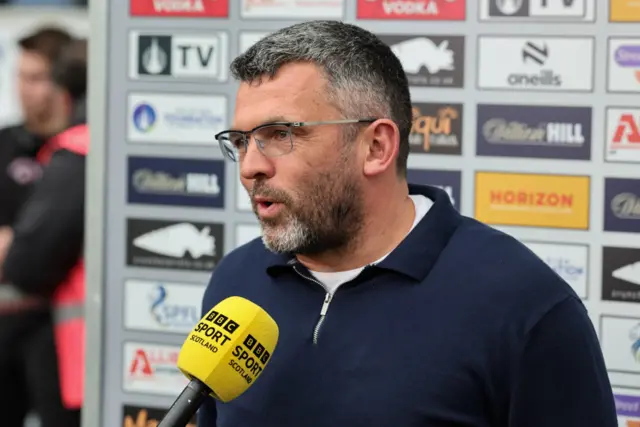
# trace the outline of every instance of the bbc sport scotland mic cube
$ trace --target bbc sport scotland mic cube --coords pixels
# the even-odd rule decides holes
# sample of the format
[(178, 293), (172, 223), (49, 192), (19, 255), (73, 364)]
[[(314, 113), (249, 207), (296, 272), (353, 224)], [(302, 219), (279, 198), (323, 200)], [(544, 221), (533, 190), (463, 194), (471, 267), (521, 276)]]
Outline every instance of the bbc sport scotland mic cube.
[(273, 318), (261, 308), (248, 300), (240, 297), (229, 297), (219, 303), (205, 315), (193, 329), (182, 346), (177, 363), (178, 368), (190, 381), (163, 418), (158, 427), (183, 427), (194, 415), (206, 398), (210, 396), (225, 403), (235, 399), (248, 389), (258, 378), (269, 361), (276, 347), (279, 333), (278, 327)]

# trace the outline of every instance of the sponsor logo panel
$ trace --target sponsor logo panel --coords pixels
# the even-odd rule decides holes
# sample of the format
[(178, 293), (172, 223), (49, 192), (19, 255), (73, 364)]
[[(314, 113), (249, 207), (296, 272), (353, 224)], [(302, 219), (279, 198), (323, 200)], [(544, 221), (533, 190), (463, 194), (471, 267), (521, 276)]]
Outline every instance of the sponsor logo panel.
[(225, 168), (225, 162), (221, 160), (209, 160), (178, 158), (167, 158), (131, 156), (128, 160), (128, 203), (188, 206), (219, 208), (224, 208)]
[(20, 104), (18, 94), (16, 69), (19, 57), (19, 51), (14, 37), (8, 32), (2, 32), (0, 35), (0, 126), (10, 125), (19, 122), (22, 114), (20, 110)]
[(603, 247), (602, 272), (602, 300), (616, 301), (640, 303), (640, 248)]
[(135, 143), (182, 144), (217, 146), (213, 136), (218, 132), (223, 130), (227, 122), (227, 100), (225, 96), (207, 95), (187, 95), (169, 94), (131, 93), (128, 97), (128, 140)]
[(134, 79), (164, 78), (210, 80), (217, 82), (223, 82), (227, 80), (228, 74), (228, 34), (223, 31), (207, 34), (169, 34), (161, 32), (156, 33), (131, 31), (130, 36), (130, 61), (129, 78)]
[(475, 217), (482, 222), (495, 225), (561, 228), (569, 229), (588, 230), (589, 224), (590, 177), (582, 176), (505, 173), (491, 172), (476, 172)]
[(261, 237), (261, 227), (257, 224), (236, 224), (236, 247), (241, 246), (257, 238)]
[(600, 337), (601, 345), (607, 368), (611, 372), (640, 375), (640, 318), (603, 315), (600, 319)]
[[(129, 405), (123, 405), (123, 427), (152, 427), (157, 426), (167, 413), (168, 409), (162, 409), (155, 407), (144, 407)], [(195, 414), (189, 421), (185, 427), (197, 427), (197, 418)]]
[(504, 89), (524, 91), (588, 92), (593, 90), (594, 37), (550, 37), (478, 36), (478, 88), (483, 89)]
[(357, 19), (382, 19), (405, 20), (444, 20), (455, 21), (459, 20), (464, 21), (466, 17), (466, 13), (465, 0), (358, 0), (357, 5)]
[(132, 16), (176, 17), (228, 17), (229, 7), (229, 0), (130, 0), (130, 12)]
[(236, 187), (236, 210), (243, 212), (253, 212), (252, 203), (247, 191), (242, 184), (238, 177)]
[(392, 51), (400, 60), (408, 79), (410, 86), (462, 88), (464, 83), (465, 37), (456, 35), (447, 36), (425, 35), (379, 35), (380, 39), (391, 47)]
[(342, 19), (344, 14), (345, 0), (316, 0), (312, 1), (306, 0), (241, 0), (241, 17), (250, 19), (255, 18), (277, 19), (300, 18), (309, 18), (318, 19), (322, 18), (333, 19)]
[(174, 346), (137, 342), (125, 342), (123, 348), (124, 363), (123, 368), (123, 389), (127, 392), (146, 393), (177, 397), (188, 383), (187, 378), (180, 372), (176, 366), (180, 350), (180, 346)]
[(580, 244), (568, 244), (526, 241), (521, 241), (551, 268), (564, 280), (569, 284), (580, 298), (587, 299), (588, 295), (589, 246)]
[(206, 223), (190, 221), (173, 221), (149, 219), (128, 218), (127, 223), (127, 237), (126, 260), (128, 266), (210, 272), (214, 269), (224, 253), (224, 225), (216, 223)]
[(640, 108), (622, 107), (624, 108), (611, 107), (606, 109), (606, 146), (605, 159), (609, 162), (619, 162), (640, 163)]
[(609, 92), (640, 92), (640, 38), (610, 38), (608, 42), (608, 68), (607, 87)]
[(200, 318), (201, 306), (200, 306), (206, 286), (186, 283), (176, 283), (133, 279), (125, 281), (124, 318), (124, 324), (127, 329), (157, 332), (182, 333), (188, 333), (197, 323)]
[(610, 178), (605, 178), (604, 231), (640, 233), (640, 180), (636, 179)]
[(430, 185), (444, 190), (449, 196), (453, 205), (456, 209), (461, 210), (460, 204), (461, 200), (461, 171), (437, 170), (429, 170), (409, 169), (407, 172), (407, 179), (410, 184)]
[(410, 148), (410, 152), (415, 153), (448, 154), (446, 155), (460, 155), (462, 151), (462, 134), (463, 112), (463, 104), (459, 103), (448, 104), (428, 103), (415, 103), (413, 106), (413, 124), (409, 138)]
[(617, 387), (613, 387), (615, 405), (618, 418), (618, 427), (636, 427), (640, 426), (640, 390)]
[(480, 0), (480, 20), (513, 21), (558, 22), (593, 22), (595, 19), (595, 0)]
[(591, 156), (591, 126), (592, 112), (590, 107), (564, 107), (509, 105), (479, 104), (477, 108), (477, 137), (476, 154), (482, 156), (496, 156), (567, 159), (572, 160), (589, 160)]
[(611, 22), (640, 22), (640, 4), (635, 0), (609, 0), (609, 18)]

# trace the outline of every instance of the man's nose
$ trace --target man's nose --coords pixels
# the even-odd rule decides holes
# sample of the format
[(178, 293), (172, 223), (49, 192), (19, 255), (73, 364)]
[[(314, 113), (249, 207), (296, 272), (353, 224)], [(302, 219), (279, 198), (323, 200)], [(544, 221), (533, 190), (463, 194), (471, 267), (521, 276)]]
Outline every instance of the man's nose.
[(259, 177), (264, 177), (271, 178), (275, 174), (275, 170), (273, 162), (261, 152), (256, 141), (252, 137), (248, 142), (246, 153), (241, 158), (239, 164), (241, 177), (248, 180), (255, 179)]

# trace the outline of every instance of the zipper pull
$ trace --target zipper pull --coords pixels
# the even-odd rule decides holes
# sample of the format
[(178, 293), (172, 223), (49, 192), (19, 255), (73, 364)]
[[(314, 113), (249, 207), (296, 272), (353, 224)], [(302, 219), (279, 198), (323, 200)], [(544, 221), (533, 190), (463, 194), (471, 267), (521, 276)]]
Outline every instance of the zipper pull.
[(332, 299), (332, 294), (330, 293), (326, 293), (324, 301), (321, 309), (320, 316), (325, 316), (329, 307), (330, 303)]

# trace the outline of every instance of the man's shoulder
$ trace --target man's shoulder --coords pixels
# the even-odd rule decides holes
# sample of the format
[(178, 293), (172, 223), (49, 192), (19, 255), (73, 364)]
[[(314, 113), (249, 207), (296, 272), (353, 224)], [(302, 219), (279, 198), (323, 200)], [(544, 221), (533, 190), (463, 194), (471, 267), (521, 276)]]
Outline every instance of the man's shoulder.
[(260, 286), (260, 283), (266, 274), (266, 260), (271, 254), (265, 247), (260, 237), (258, 237), (234, 249), (223, 257), (214, 270), (212, 274), (206, 290), (203, 303), (205, 307), (211, 307), (221, 300), (229, 296), (245, 294), (250, 291), (255, 286)]
[(462, 293), (470, 297), (477, 303), (484, 302), (488, 305), (492, 304), (512, 313), (518, 312), (525, 314), (540, 315), (567, 297), (579, 298), (569, 284), (522, 242), (503, 232), (470, 218), (464, 218), (443, 254), (448, 263), (452, 265), (451, 271)]
[(268, 252), (263, 243), (261, 237), (257, 237), (237, 247), (225, 255), (217, 266), (214, 273), (219, 275), (231, 273), (235, 275), (242, 274), (246, 274), (250, 275), (255, 273), (257, 265), (260, 264), (260, 260), (264, 259)]

